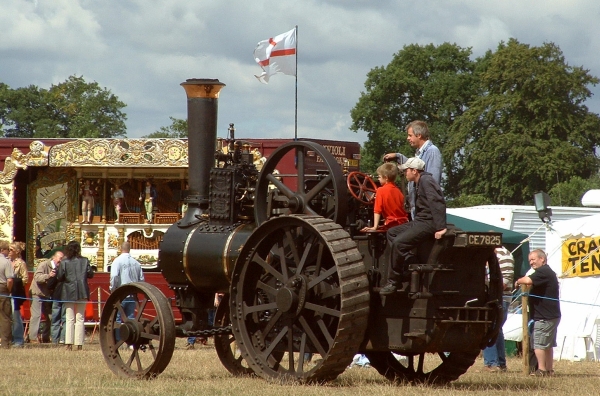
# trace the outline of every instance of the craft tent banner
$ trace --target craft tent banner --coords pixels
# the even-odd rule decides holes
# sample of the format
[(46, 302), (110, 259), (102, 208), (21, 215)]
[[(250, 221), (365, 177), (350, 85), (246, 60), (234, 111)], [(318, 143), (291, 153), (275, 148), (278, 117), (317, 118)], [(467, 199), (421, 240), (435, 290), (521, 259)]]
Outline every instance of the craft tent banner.
[[(600, 331), (595, 321), (600, 318), (600, 215), (594, 215), (565, 221), (555, 222), (546, 233), (546, 251), (548, 255), (548, 263), (559, 277), (560, 287), (560, 301), (562, 317), (558, 329), (557, 346), (554, 352), (555, 359), (566, 359), (574, 361), (590, 359), (593, 355), (593, 348), (596, 348), (596, 354), (600, 355), (598, 335)], [(586, 343), (585, 336), (590, 336)]]

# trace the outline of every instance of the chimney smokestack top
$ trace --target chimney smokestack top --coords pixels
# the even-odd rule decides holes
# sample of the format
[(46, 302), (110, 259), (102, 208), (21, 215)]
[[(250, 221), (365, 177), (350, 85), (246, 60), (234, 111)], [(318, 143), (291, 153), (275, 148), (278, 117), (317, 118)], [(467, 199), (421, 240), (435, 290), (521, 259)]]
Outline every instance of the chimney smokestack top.
[(211, 98), (218, 99), (220, 91), (226, 84), (222, 83), (217, 79), (187, 79), (186, 81), (180, 84), (185, 90), (188, 98)]

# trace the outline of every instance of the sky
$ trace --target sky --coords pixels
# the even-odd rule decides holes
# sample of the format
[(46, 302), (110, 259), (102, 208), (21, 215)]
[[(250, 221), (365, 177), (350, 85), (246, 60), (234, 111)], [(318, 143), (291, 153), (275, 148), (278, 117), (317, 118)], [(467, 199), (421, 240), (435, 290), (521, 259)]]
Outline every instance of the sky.
[[(0, 7), (0, 81), (12, 88), (34, 85), (47, 89), (73, 75), (82, 76), (88, 82), (95, 81), (127, 104), (127, 137), (138, 138), (171, 124), (169, 117), (187, 118), (186, 95), (180, 84), (190, 78), (215, 78), (226, 84), (219, 97), (218, 137), (226, 137), (228, 124), (234, 122), (238, 138), (294, 138), (295, 120), (295, 77), (281, 74), (273, 76), (266, 86), (253, 77), (262, 71), (252, 56), (257, 43), (298, 26), (298, 137), (353, 141), (363, 144), (367, 137), (366, 131), (352, 132), (350, 112), (360, 98), (368, 72), (373, 68), (387, 65), (395, 54), (407, 45), (451, 42), (472, 50), (474, 58), (512, 38), (535, 47), (551, 41), (561, 48), (568, 64), (587, 68), (593, 76), (600, 76), (600, 35), (596, 32), (600, 14), (600, 2), (596, 0), (425, 0), (418, 1), (368, 0), (186, 0), (2, 0)], [(600, 113), (600, 87), (591, 87), (594, 96), (586, 104), (592, 112)]]

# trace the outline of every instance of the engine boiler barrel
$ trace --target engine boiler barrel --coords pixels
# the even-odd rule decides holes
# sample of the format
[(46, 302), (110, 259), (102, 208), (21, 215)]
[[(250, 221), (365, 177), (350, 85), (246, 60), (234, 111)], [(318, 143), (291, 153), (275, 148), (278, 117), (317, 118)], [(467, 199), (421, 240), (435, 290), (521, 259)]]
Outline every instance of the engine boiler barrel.
[(183, 228), (172, 226), (164, 235), (159, 256), (159, 268), (170, 285), (192, 285), (196, 290), (207, 293), (218, 292), (228, 292), (230, 283), (230, 276), (241, 249), (254, 229), (255, 224), (245, 224), (234, 226), (208, 225), (205, 221), (195, 227)]

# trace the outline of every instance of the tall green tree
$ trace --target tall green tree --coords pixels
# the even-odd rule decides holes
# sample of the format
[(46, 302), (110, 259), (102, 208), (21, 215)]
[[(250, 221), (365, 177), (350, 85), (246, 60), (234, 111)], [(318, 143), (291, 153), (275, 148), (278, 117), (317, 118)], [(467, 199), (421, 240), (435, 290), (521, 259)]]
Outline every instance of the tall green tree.
[(579, 207), (583, 206), (581, 200), (584, 194), (589, 190), (596, 189), (600, 189), (600, 176), (595, 175), (588, 179), (583, 179), (579, 176), (575, 176), (569, 180), (564, 182), (560, 182), (554, 185), (548, 192), (551, 198), (551, 204), (555, 206), (570, 206)]
[(66, 81), (52, 86), (48, 90), (32, 85), (24, 88), (10, 89), (4, 83), (0, 88), (0, 129), (4, 136), (9, 137), (40, 138), (104, 138), (123, 137), (126, 133), (126, 115), (122, 110), (126, 105), (106, 88), (101, 88), (97, 82), (88, 83), (80, 76), (70, 76)]
[(431, 44), (423, 46), (414, 44), (406, 46), (393, 56), (392, 61), (386, 66), (376, 67), (368, 73), (365, 88), (351, 113), (353, 122), (351, 129), (355, 131), (362, 130), (367, 132), (368, 138), (363, 149), (362, 164), (363, 170), (372, 171), (380, 164), (383, 154), (390, 152), (400, 152), (411, 157), (415, 151), (407, 144), (405, 126), (413, 120), (422, 120), (428, 122), (434, 143), (441, 149), (448, 139), (447, 130), (454, 120), (462, 114), (468, 104), (476, 94), (476, 78), (474, 74), (475, 64), (470, 58), (471, 48), (462, 48), (454, 44), (445, 43), (438, 46)]
[(4, 137), (32, 137), (36, 136), (36, 130), (39, 130), (39, 136), (44, 136), (52, 126), (54, 122), (51, 115), (51, 110), (45, 98), (46, 92), (33, 85), (13, 90), (5, 84), (0, 84), (0, 131)]
[(453, 198), (464, 194), (478, 194), (491, 199), (498, 204), (523, 204), (531, 202), (534, 193), (541, 190), (548, 191), (559, 180), (568, 180), (575, 176), (587, 179), (598, 171), (599, 163), (595, 151), (600, 131), (600, 117), (588, 110), (584, 103), (591, 95), (589, 87), (600, 81), (581, 67), (574, 67), (567, 64), (560, 49), (550, 42), (538, 47), (531, 47), (512, 39), (505, 43), (500, 43), (495, 53), (489, 52), (478, 60), (480, 95), (468, 104), (468, 109), (451, 125), (448, 143), (444, 148), (447, 181), (445, 193)]
[(187, 120), (174, 118), (175, 117), (169, 117), (172, 123), (168, 127), (163, 126), (157, 131), (143, 137), (150, 138), (188, 138), (188, 125)]

